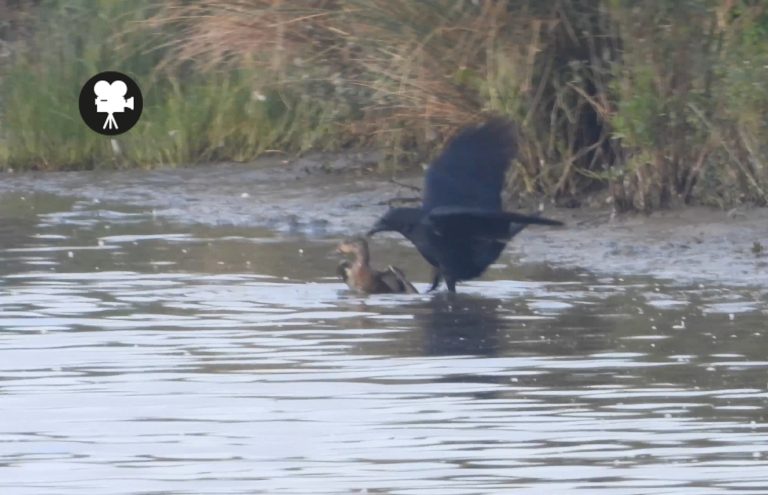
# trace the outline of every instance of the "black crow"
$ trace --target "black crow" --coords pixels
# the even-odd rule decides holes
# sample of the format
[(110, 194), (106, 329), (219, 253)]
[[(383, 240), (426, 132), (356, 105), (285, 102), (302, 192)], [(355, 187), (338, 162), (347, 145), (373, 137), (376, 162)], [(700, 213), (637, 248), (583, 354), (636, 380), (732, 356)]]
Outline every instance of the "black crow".
[(529, 224), (562, 225), (561, 222), (533, 215), (526, 215), (503, 211), (501, 195), (505, 180), (505, 175), (517, 150), (515, 127), (506, 119), (494, 118), (481, 125), (464, 129), (453, 138), (442, 153), (429, 167), (425, 176), (421, 208), (392, 208), (369, 230), (368, 235), (383, 231), (397, 231), (410, 240), (433, 267), (433, 279), (430, 291), (436, 289), (444, 279), (449, 291), (455, 292), (455, 282), (479, 277), (499, 257), (507, 242)]

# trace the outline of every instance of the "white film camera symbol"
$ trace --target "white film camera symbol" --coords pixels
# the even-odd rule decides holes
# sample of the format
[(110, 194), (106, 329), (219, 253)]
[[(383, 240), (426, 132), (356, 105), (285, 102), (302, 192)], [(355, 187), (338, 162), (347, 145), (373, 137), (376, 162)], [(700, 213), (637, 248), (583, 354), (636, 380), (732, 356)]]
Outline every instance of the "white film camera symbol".
[(123, 81), (117, 80), (110, 84), (107, 81), (101, 80), (94, 85), (94, 92), (97, 96), (95, 102), (98, 113), (107, 113), (108, 115), (102, 128), (118, 129), (113, 113), (123, 113), (126, 108), (134, 110), (134, 97), (126, 99), (127, 87)]

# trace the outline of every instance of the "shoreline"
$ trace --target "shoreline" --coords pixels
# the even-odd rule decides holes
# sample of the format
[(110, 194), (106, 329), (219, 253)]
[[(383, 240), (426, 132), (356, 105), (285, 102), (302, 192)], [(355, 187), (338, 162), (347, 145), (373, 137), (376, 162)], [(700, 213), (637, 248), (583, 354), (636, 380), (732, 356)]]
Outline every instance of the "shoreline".
[[(195, 223), (218, 226), (264, 227), (281, 234), (323, 238), (340, 237), (366, 230), (387, 208), (387, 202), (394, 197), (414, 197), (419, 193), (351, 164), (376, 162), (376, 157), (370, 154), (353, 153), (344, 155), (318, 154), (292, 160), (270, 157), (248, 164), (224, 164), (146, 171), (43, 172), (0, 174), (0, 194), (49, 194), (89, 201), (124, 205), (151, 210), (160, 218), (179, 223)], [(567, 223), (565, 228), (530, 227), (516, 236), (502, 256), (506, 261), (513, 257), (521, 263), (545, 263), (558, 267), (583, 269), (594, 273), (627, 276), (641, 275), (683, 283), (703, 282), (768, 288), (768, 208), (740, 208), (728, 212), (702, 207), (689, 207), (646, 214), (612, 215), (610, 208), (583, 207), (578, 209), (548, 208), (543, 214)], [(397, 180), (409, 185), (420, 185), (420, 175)]]

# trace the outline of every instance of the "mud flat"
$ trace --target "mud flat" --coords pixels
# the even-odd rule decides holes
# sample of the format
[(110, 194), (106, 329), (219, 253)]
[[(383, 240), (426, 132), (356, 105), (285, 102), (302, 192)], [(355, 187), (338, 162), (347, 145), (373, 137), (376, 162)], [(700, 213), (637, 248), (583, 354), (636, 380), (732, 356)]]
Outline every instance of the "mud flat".
[[(415, 197), (419, 193), (369, 171), (376, 159), (375, 155), (351, 154), (347, 155), (319, 155), (293, 160), (272, 157), (250, 164), (226, 164), (148, 171), (109, 171), (0, 174), (0, 195), (44, 193), (79, 198), (87, 201), (117, 203), (151, 209), (158, 216), (175, 222), (268, 227), (284, 234), (317, 237), (336, 237), (366, 230), (386, 208), (390, 199)], [(745, 208), (728, 211), (696, 207), (655, 213), (651, 215), (612, 215), (610, 209), (546, 209), (546, 215), (568, 222), (566, 229), (529, 228), (517, 237), (503, 255), (518, 262), (582, 268), (597, 273), (621, 275), (647, 275), (683, 283), (712, 283), (768, 287), (768, 208)], [(397, 182), (419, 186), (420, 176), (400, 178)]]

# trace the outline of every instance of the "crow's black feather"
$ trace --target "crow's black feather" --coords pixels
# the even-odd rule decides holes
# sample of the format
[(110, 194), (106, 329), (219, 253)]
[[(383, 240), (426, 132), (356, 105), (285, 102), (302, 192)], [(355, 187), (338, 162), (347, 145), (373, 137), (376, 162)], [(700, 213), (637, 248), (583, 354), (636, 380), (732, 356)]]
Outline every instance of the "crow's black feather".
[(504, 185), (506, 173), (516, 153), (516, 131), (511, 123), (502, 119), (491, 119), (483, 125), (464, 129), (455, 136), (426, 172), (421, 208), (391, 208), (372, 228), (368, 235), (381, 231), (397, 231), (410, 240), (429, 263), (434, 266), (433, 291), (444, 279), (450, 291), (455, 291), (455, 282), (479, 277), (499, 257), (507, 242), (529, 224), (562, 225), (561, 222), (534, 215), (526, 215), (503, 211), (501, 195)]

